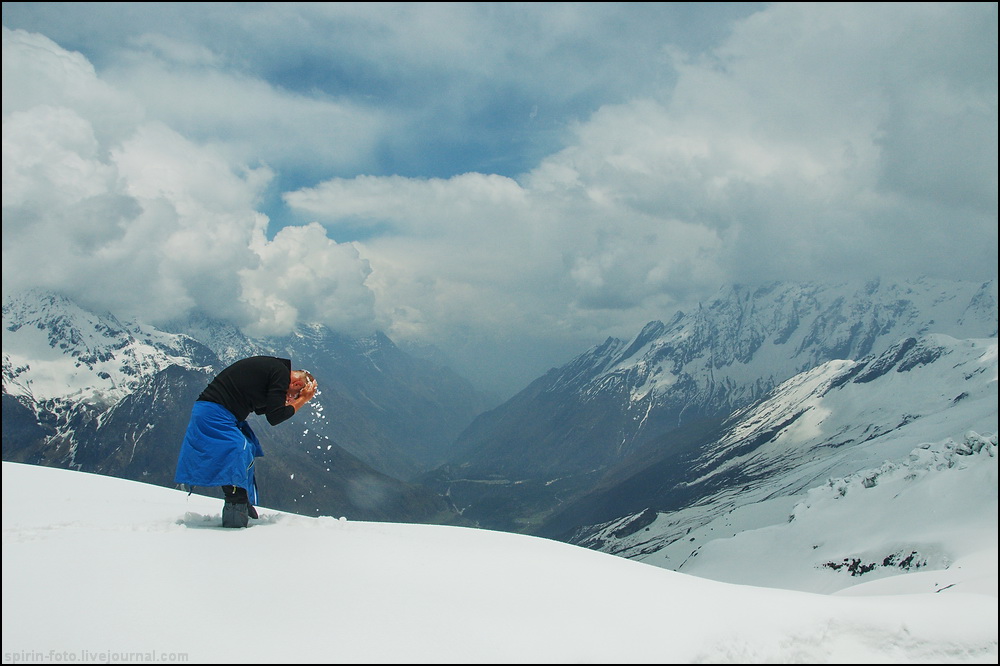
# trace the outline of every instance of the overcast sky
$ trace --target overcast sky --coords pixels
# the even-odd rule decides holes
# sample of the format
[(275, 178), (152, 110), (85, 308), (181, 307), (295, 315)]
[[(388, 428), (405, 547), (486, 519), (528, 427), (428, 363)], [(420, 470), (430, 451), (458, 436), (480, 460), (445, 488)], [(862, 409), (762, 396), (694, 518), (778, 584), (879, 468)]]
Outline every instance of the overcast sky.
[(630, 337), (651, 319), (666, 319), (731, 282), (928, 276), (985, 281), (997, 275), (997, 3), (788, 4), (646, 3), (3, 3), (3, 291), (38, 285), (60, 291), (84, 304), (159, 324), (198, 309), (235, 321), (252, 335), (285, 333), (296, 321), (319, 321), (352, 334), (383, 330), (398, 343), (436, 344), (453, 355), (458, 371), (508, 394), (609, 336)]

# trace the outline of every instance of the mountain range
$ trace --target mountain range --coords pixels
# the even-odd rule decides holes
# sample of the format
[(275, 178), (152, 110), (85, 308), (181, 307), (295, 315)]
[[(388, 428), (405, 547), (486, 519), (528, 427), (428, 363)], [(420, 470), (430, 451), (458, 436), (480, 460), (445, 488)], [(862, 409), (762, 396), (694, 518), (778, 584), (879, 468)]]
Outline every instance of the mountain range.
[[(451, 463), (423, 479), (453, 499), (466, 517), (484, 526), (594, 544), (586, 530), (627, 516), (637, 530), (661, 513), (706, 501), (720, 488), (745, 486), (746, 469), (732, 464), (697, 484), (713, 458), (719, 465), (736, 451), (753, 452), (793, 427), (800, 415), (790, 411), (785, 422), (754, 420), (743, 411), (768, 399), (775, 405), (797, 399), (785, 382), (839, 369), (873, 380), (879, 368), (896, 368), (899, 376), (911, 377), (936, 357), (935, 371), (921, 375), (931, 383), (947, 383), (948, 401), (965, 392), (964, 383), (982, 382), (994, 400), (986, 402), (985, 432), (996, 432), (996, 372), (966, 376), (950, 367), (949, 341), (997, 339), (997, 281), (980, 284), (923, 279), (907, 282), (874, 281), (831, 285), (787, 283), (725, 288), (690, 314), (678, 313), (666, 323), (652, 321), (632, 340), (607, 339), (562, 367), (550, 371), (506, 403), (479, 416), (459, 437)], [(915, 420), (919, 414), (916, 404), (906, 409), (905, 389), (898, 412), (854, 414), (872, 446), (881, 441), (871, 435), (897, 429), (901, 419)], [(848, 437), (825, 431), (818, 434), (823, 451), (840, 449)], [(865, 382), (857, 378), (844, 384), (841, 393), (858, 392)], [(953, 435), (960, 438), (971, 425), (958, 416)]]
[(958, 448), (996, 434), (997, 280), (982, 284), (923, 279), (842, 284), (790, 283), (727, 287), (692, 311), (647, 324), (632, 340), (609, 338), (561, 367), (550, 370), (505, 403), (487, 410), (487, 400), (446, 367), (404, 352), (382, 333), (358, 340), (319, 326), (301, 326), (290, 336), (259, 341), (202, 314), (158, 328), (88, 311), (60, 296), (37, 291), (6, 298), (3, 305), (3, 459), (76, 469), (169, 486), (190, 405), (213, 374), (236, 358), (261, 352), (287, 357), (321, 378), (314, 408), (277, 428), (254, 422), (267, 454), (259, 473), (265, 504), (307, 515), (346, 515), (359, 519), (458, 524), (545, 536), (672, 568), (683, 566), (735, 514), (754, 527), (787, 521), (798, 502), (829, 480), (904, 458), (921, 445), (953, 441)]
[[(58, 294), (30, 292), (6, 299), (3, 306), (3, 460), (70, 468), (173, 487), (174, 468), (192, 404), (214, 374), (240, 356), (270, 354), (294, 359), (295, 367), (310, 369), (323, 383), (310, 408), (278, 427), (271, 427), (259, 416), (249, 418), (265, 449), (265, 462), (257, 471), (262, 500), (272, 507), (310, 515), (346, 514), (365, 519), (448, 523), (458, 515), (444, 497), (405, 479), (440, 460), (445, 446), (483, 406), (470, 384), (450, 371), (402, 352), (383, 334), (357, 340), (318, 326), (303, 326), (292, 335), (280, 339), (254, 340), (227, 325), (199, 316), (171, 325), (173, 332), (121, 320), (109, 313), (94, 314)], [(216, 495), (219, 489), (198, 489)]]

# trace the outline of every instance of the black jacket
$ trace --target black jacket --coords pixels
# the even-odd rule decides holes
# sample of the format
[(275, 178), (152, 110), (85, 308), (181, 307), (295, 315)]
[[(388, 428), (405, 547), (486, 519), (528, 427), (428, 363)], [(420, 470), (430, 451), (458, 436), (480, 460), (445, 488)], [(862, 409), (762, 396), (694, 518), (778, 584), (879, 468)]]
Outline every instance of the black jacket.
[(272, 426), (281, 423), (295, 414), (295, 408), (286, 404), (286, 396), (290, 383), (291, 361), (271, 356), (255, 356), (238, 361), (221, 371), (199, 396), (198, 400), (213, 402), (223, 405), (240, 421), (245, 421), (251, 412), (265, 416)]

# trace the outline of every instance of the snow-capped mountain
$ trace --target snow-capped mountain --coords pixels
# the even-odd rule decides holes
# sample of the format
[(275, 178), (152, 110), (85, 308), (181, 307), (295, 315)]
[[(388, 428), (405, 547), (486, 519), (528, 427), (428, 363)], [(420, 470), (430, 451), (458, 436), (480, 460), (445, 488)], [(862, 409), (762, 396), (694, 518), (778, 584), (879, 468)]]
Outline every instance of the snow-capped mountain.
[[(763, 401), (734, 414), (721, 435), (685, 456), (668, 457), (564, 509), (563, 525), (578, 523), (582, 515), (595, 515), (597, 506), (623, 516), (600, 525), (578, 530), (570, 542), (679, 570), (706, 562), (698, 551), (717, 540), (736, 539), (728, 547), (734, 547), (755, 529), (773, 533), (778, 527), (816, 515), (805, 510), (819, 499), (845, 495), (848, 489), (871, 488), (894, 477), (897, 493), (924, 474), (919, 470), (975, 465), (978, 453), (995, 459), (997, 430), (997, 339), (957, 340), (940, 334), (904, 340), (882, 354), (859, 361), (832, 361), (788, 380)], [(961, 520), (996, 521), (995, 461), (978, 461), (993, 466), (993, 485), (982, 490), (987, 498), (992, 491), (993, 504), (959, 511), (941, 510), (946, 498), (928, 502), (925, 523), (900, 535), (892, 552), (869, 553), (850, 539), (837, 540), (833, 534), (811, 545), (816, 567), (832, 567), (856, 560), (872, 568), (905, 562), (911, 554), (910, 564), (936, 560), (938, 566), (955, 557), (934, 540), (934, 531)], [(887, 517), (865, 518), (862, 504), (852, 504), (859, 512), (857, 519), (883, 525), (878, 530), (897, 529)], [(637, 487), (648, 488), (641, 507), (631, 497)]]
[[(980, 284), (926, 280), (904, 282), (879, 281), (836, 285), (777, 283), (757, 288), (729, 287), (690, 314), (679, 313), (667, 322), (650, 322), (631, 342), (612, 338), (540, 378), (506, 404), (478, 417), (460, 437), (450, 466), (439, 471), (435, 480), (465, 511), (465, 515), (486, 526), (535, 530), (548, 520), (547, 534), (561, 534), (573, 527), (551, 515), (558, 506), (564, 519), (572, 500), (664, 459), (693, 456), (722, 435), (724, 421), (735, 411), (761, 400), (781, 383), (830, 361), (853, 361), (881, 355), (904, 340), (938, 333), (957, 339), (997, 337), (997, 281)], [(610, 517), (580, 514), (576, 526), (604, 521)], [(506, 505), (508, 513), (498, 516), (494, 506)], [(700, 473), (685, 469), (675, 474)]]
[(222, 365), (226, 366), (242, 358), (269, 353), (267, 347), (260, 341), (252, 340), (233, 324), (211, 318), (202, 312), (194, 312), (185, 319), (173, 321), (161, 327), (165, 331), (186, 336), (202, 343), (212, 351)]
[(260, 417), (250, 417), (269, 457), (259, 470), (259, 482), (272, 506), (308, 513), (345, 513), (377, 519), (450, 521), (452, 513), (444, 499), (405, 480), (425, 466), (439, 461), (441, 453), (427, 443), (448, 442), (482, 409), (471, 386), (447, 370), (407, 357), (384, 335), (356, 341), (321, 327), (305, 327), (284, 339), (253, 340), (232, 328), (203, 317), (172, 324), (170, 333), (138, 322), (123, 322), (111, 314), (97, 315), (62, 297), (41, 291), (9, 296), (3, 304), (3, 411), (4, 459), (83, 470), (171, 486), (176, 458), (193, 402), (212, 376), (235, 358), (253, 354), (273, 354), (292, 358), (294, 366), (310, 369), (322, 380), (320, 392), (308, 409), (283, 427), (271, 428)]
[(214, 358), (208, 349), (190, 337), (164, 332), (137, 322), (122, 322), (111, 313), (95, 314), (58, 295), (39, 291), (30, 291), (9, 297), (3, 304), (3, 377), (5, 394), (26, 398), (28, 403), (39, 405), (82, 402), (96, 406), (111, 406), (135, 390), (144, 381), (157, 372), (174, 365), (209, 371)]

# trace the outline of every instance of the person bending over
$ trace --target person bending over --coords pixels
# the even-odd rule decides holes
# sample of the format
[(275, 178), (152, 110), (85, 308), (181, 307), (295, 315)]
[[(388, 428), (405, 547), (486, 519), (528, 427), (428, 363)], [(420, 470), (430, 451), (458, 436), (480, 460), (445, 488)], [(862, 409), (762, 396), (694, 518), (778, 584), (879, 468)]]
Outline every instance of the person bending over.
[(237, 361), (217, 374), (195, 401), (178, 459), (174, 482), (192, 488), (196, 486), (222, 487), (225, 497), (222, 516), (223, 527), (247, 527), (250, 517), (258, 518), (253, 505), (258, 503), (253, 460), (265, 454), (247, 420), (250, 413), (264, 415), (272, 427), (289, 419), (316, 395), (317, 383), (311, 373), (303, 370), (291, 370), (291, 360), (269, 356), (255, 356)]

